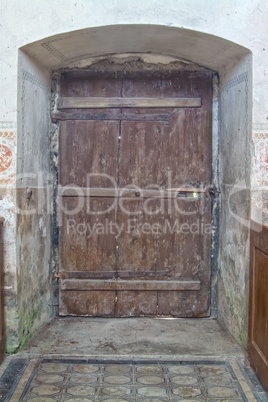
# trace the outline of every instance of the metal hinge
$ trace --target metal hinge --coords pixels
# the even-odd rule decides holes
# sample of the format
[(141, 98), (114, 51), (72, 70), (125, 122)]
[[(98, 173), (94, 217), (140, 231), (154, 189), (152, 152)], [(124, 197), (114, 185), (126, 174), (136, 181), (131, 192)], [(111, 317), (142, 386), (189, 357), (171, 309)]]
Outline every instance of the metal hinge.
[(211, 186), (209, 189), (209, 191), (210, 195), (216, 197), (220, 194), (220, 190), (215, 187), (216, 186)]
[(60, 280), (61, 278), (59, 273), (55, 272), (53, 274), (53, 280)]

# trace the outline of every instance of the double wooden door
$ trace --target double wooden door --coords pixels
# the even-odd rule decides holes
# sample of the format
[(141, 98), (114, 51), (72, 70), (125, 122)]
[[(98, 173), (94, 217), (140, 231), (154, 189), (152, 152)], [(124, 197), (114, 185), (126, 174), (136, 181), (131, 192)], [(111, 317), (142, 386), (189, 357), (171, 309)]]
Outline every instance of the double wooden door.
[(211, 116), (212, 78), (209, 72), (141, 72), (119, 71), (115, 72), (75, 71), (62, 74), (57, 114), (53, 117), (60, 120), (59, 156), (60, 272), (60, 315), (78, 315), (112, 317), (148, 316), (201, 317), (210, 316), (210, 273), (211, 201), (209, 191), (211, 180)]

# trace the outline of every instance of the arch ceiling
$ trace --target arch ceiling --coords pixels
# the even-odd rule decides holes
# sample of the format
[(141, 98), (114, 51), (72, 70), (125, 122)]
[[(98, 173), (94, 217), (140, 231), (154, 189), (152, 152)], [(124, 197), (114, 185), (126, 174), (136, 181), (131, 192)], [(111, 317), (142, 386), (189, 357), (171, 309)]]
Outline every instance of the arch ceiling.
[(64, 33), (37, 41), (22, 47), (21, 50), (34, 59), (43, 66), (49, 69), (56, 69), (69, 66), (81, 61), (100, 56), (107, 55), (127, 53), (149, 53), (163, 55), (188, 60), (216, 71), (220, 71), (226, 66), (239, 60), (248, 54), (249, 50), (239, 45), (225, 39), (205, 33), (186, 29), (167, 26), (145, 25), (138, 25), (117, 25), (94, 27), (81, 30), (68, 32)]

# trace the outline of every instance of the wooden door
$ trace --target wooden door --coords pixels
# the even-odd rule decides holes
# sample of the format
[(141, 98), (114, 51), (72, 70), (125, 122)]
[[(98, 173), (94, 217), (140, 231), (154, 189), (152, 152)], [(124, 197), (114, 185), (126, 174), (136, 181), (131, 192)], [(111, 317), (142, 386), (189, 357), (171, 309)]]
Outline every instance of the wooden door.
[(268, 227), (252, 221), (251, 230), (251, 252), (250, 287), (249, 310), (249, 331), (248, 350), (250, 363), (255, 370), (265, 389), (268, 391), (268, 291), (267, 293), (268, 285)]
[(212, 81), (211, 72), (122, 72), (70, 72), (62, 75), (61, 90), (56, 118), (60, 120), (60, 146), (59, 203), (61, 211), (60, 244), (60, 314), (99, 316), (111, 317), (140, 316), (204, 317), (210, 315), (210, 245), (211, 203), (209, 191), (211, 180), (211, 115)]

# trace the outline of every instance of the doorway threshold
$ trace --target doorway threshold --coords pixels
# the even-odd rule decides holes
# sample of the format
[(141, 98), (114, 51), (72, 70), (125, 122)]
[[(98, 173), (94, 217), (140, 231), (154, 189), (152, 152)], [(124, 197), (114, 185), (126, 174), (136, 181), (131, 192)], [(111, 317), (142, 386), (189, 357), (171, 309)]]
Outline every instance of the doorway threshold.
[(222, 327), (217, 321), (212, 319), (144, 318), (99, 318), (77, 317), (55, 318), (43, 327), (32, 339), (21, 354), (34, 357), (75, 357), (121, 359), (175, 359), (179, 360), (212, 359), (245, 358), (245, 352)]

